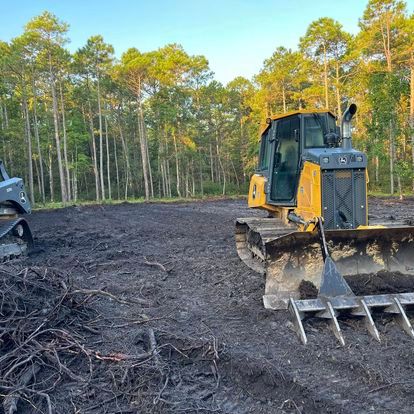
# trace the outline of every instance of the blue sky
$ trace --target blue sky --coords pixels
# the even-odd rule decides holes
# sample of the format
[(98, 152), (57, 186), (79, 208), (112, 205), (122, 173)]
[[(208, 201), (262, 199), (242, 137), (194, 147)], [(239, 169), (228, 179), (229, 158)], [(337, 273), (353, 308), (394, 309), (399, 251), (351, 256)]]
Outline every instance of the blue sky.
[[(68, 46), (72, 51), (83, 45), (89, 36), (101, 33), (106, 41), (114, 46), (118, 57), (129, 47), (136, 47), (142, 51), (152, 50), (169, 43), (180, 43), (189, 54), (205, 54), (217, 79), (224, 83), (240, 75), (249, 78), (259, 71), (264, 60), (271, 55), (277, 46), (296, 48), (299, 39), (305, 32), (308, 25), (319, 17), (328, 16), (340, 21), (346, 30), (356, 34), (359, 20), (368, 1), (362, 0), (322, 0), (318, 1), (300, 0), (156, 0), (149, 1), (141, 0), (13, 0), (0, 0), (0, 39), (7, 41), (21, 33), (24, 25), (29, 19), (45, 10), (49, 10), (71, 25), (69, 35), (71, 42)], [(414, 0), (408, 0), (407, 4), (410, 14), (414, 9)]]

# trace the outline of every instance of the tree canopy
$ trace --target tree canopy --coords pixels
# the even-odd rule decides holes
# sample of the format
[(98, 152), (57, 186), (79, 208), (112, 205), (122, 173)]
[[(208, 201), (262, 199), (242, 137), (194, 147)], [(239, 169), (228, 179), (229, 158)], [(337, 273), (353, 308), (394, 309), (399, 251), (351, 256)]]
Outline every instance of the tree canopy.
[(0, 154), (11, 174), (22, 176), (26, 181), (32, 202), (121, 199), (139, 197), (186, 197), (209, 194), (244, 193), (256, 164), (259, 125), (267, 116), (302, 108), (328, 108), (339, 117), (350, 102), (356, 102), (360, 108), (355, 123), (355, 146), (369, 154), (370, 190), (401, 193), (414, 190), (414, 17), (408, 14), (405, 2), (397, 0), (369, 0), (360, 19), (359, 32), (355, 35), (346, 32), (339, 21), (324, 16), (310, 24), (299, 41), (297, 51), (280, 45), (263, 63), (262, 70), (250, 80), (239, 76), (226, 85), (216, 81), (205, 56), (188, 54), (180, 44), (168, 44), (150, 52), (131, 47), (116, 60), (114, 48), (100, 35), (91, 36), (75, 54), (68, 51), (69, 25), (48, 11), (28, 21), (21, 35), (13, 39), (0, 41)]

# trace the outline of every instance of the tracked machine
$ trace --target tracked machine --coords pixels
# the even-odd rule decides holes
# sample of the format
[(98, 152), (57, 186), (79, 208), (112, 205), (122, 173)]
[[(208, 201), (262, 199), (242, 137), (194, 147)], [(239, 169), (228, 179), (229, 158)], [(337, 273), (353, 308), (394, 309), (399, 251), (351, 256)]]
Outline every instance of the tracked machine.
[[(257, 171), (251, 179), (248, 200), (249, 207), (267, 210), (269, 218), (241, 218), (236, 220), (236, 243), (239, 256), (252, 269), (266, 276), (265, 293), (262, 299), (266, 308), (278, 310), (287, 308), (291, 312), (295, 329), (302, 342), (307, 344), (307, 338), (302, 321), (307, 316), (315, 316), (329, 320), (333, 331), (341, 344), (345, 343), (338, 321), (338, 316), (344, 314), (362, 317), (370, 334), (380, 342), (380, 337), (372, 316), (374, 312), (381, 311), (395, 315), (406, 333), (414, 339), (414, 331), (405, 311), (406, 306), (414, 305), (414, 293), (385, 294), (356, 296), (343, 276), (374, 274), (381, 270), (414, 275), (414, 226), (394, 221), (387, 223), (368, 223), (367, 178), (367, 156), (352, 147), (351, 130), (351, 121), (358, 108), (352, 103), (343, 116), (340, 127), (336, 125), (335, 115), (327, 111), (312, 111), (302, 110), (268, 118), (261, 132), (259, 163)], [(309, 291), (318, 293), (309, 296)]]
[(21, 255), (29, 252), (33, 247), (33, 237), (28, 222), (20, 216), (31, 213), (31, 206), (22, 179), (15, 177), (10, 178), (6, 170), (2, 161), (0, 159), (0, 261), (4, 261)]

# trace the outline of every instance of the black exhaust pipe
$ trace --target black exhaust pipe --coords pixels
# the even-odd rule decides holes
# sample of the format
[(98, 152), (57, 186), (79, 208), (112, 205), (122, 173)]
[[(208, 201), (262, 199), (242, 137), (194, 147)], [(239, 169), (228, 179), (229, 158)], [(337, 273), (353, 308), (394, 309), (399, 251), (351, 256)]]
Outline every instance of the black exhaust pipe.
[(357, 110), (357, 105), (355, 104), (351, 104), (346, 110), (343, 115), (342, 117), (341, 124), (342, 146), (343, 149), (352, 149), (352, 142), (351, 137), (352, 139), (351, 126), (351, 121)]

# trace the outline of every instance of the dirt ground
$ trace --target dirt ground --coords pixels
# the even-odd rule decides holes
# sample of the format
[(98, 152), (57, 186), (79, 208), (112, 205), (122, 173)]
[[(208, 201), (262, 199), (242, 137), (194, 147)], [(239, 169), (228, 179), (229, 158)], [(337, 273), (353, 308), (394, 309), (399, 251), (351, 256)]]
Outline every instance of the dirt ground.
[[(382, 340), (380, 345), (367, 333), (361, 320), (340, 320), (347, 346), (341, 348), (325, 321), (312, 319), (305, 322), (309, 343), (303, 347), (292, 329), (288, 313), (265, 310), (262, 306), (264, 279), (246, 267), (237, 256), (233, 232), (235, 218), (264, 214), (248, 210), (243, 199), (176, 204), (126, 204), (106, 206), (74, 207), (50, 211), (35, 212), (30, 218), (36, 244), (43, 251), (19, 261), (18, 266), (39, 266), (60, 271), (73, 277), (76, 284), (82, 288), (104, 290), (130, 303), (120, 303), (110, 298), (98, 297), (94, 303), (97, 315), (84, 339), (86, 345), (108, 355), (123, 354), (132, 358), (148, 349), (148, 332), (152, 327), (159, 354), (148, 363), (125, 364), (121, 361), (96, 361), (95, 385), (79, 384), (64, 376), (49, 394), (56, 413), (209, 413), (412, 413), (414, 401), (414, 343), (390, 317), (378, 315), (376, 320)], [(414, 200), (389, 200), (371, 199), (370, 211), (374, 218), (409, 219), (414, 217)], [(72, 370), (82, 373), (85, 368), (72, 366)], [(29, 406), (24, 412), (33, 412), (34, 408)], [(165, 269), (150, 263), (161, 263)], [(40, 405), (41, 412), (48, 412)]]

